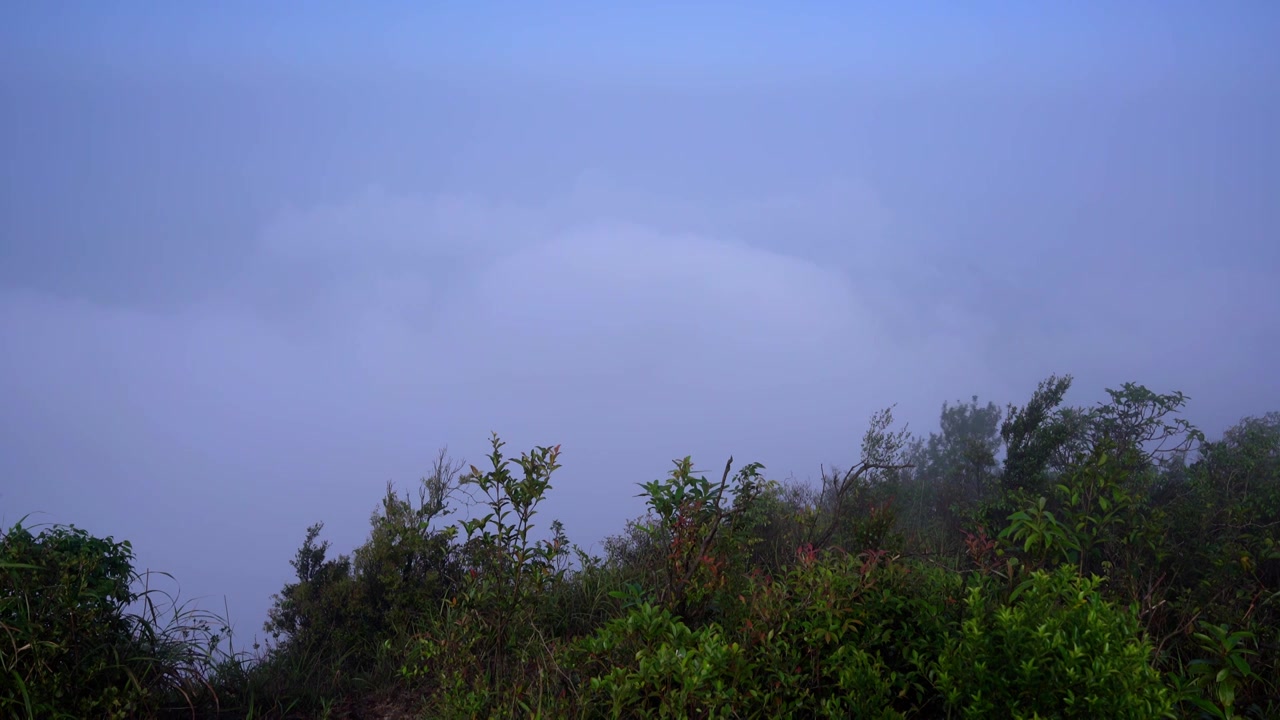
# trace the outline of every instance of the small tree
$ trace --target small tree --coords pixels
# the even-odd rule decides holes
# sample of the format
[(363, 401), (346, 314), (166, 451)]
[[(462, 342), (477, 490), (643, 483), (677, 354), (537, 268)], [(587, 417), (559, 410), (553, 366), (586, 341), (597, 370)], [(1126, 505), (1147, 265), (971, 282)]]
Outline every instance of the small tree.
[[(844, 471), (824, 471), (819, 504), (810, 517), (807, 538), (809, 544), (822, 549), (837, 541), (851, 541), (859, 546), (875, 544), (893, 525), (892, 515), (883, 515), (885, 507), (875, 508), (867, 505), (872, 489), (889, 485), (900, 471), (913, 467), (906, 454), (911, 439), (908, 429), (891, 430), (894, 421), (891, 407), (874, 413), (863, 439), (860, 462)], [(869, 520), (874, 527), (867, 526)]]
[(528, 696), (544, 689), (552, 678), (545, 668), (554, 662), (554, 650), (540, 634), (542, 602), (563, 582), (570, 545), (558, 520), (551, 524), (552, 538), (537, 541), (532, 534), (537, 509), (551, 488), (551, 477), (559, 466), (560, 447), (537, 447), (516, 460), (522, 475), (515, 475), (502, 451), (504, 444), (495, 433), (491, 439), (490, 470), (483, 471), (473, 465), (461, 481), (463, 489), (476, 490), (482, 514), (459, 523), (467, 538), (462, 549), (463, 573), (458, 594), (450, 599), (442, 626), (419, 639), (417, 652), (422, 661), (406, 665), (402, 672), (412, 678), (429, 672), (438, 676), (437, 710), (443, 714), (516, 716), (529, 713)]
[(652, 536), (669, 544), (664, 567), (664, 584), (659, 590), (659, 599), (665, 606), (688, 618), (698, 618), (708, 610), (718, 592), (724, 590), (731, 578), (741, 574), (728, 572), (729, 566), (745, 562), (750, 541), (744, 531), (756, 499), (767, 484), (760, 476), (761, 463), (749, 463), (731, 477), (733, 458), (729, 458), (719, 482), (714, 484), (704, 476), (695, 474), (691, 457), (675, 461), (675, 468), (666, 479), (641, 484), (647, 505), (657, 518), (657, 524), (644, 527)]

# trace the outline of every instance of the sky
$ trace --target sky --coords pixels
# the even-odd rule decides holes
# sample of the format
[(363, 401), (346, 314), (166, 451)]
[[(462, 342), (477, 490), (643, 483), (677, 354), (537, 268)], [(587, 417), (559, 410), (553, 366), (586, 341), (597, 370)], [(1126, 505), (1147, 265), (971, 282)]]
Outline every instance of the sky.
[(229, 613), (242, 640), (257, 633), (309, 524), (322, 520), (334, 550), (348, 552), (362, 541), (387, 481), (411, 489), (440, 449), (480, 465), (493, 431), (514, 451), (561, 443), (563, 463), (543, 513), (589, 551), (644, 510), (636, 484), (663, 476), (685, 454), (704, 469), (759, 460), (773, 479), (815, 479), (822, 464), (850, 465), (872, 412), (896, 402), (896, 417), (918, 433), (933, 431), (944, 400), (1021, 403), (1048, 374), (1074, 374), (1071, 404), (1090, 405), (1127, 380), (1189, 395), (1188, 418), (1213, 435), (1245, 416), (1280, 410), (1280, 55), (1280, 4), (1229, 2), (953, 3), (26, 3), (0, 9), (0, 524), (65, 522), (133, 543), (140, 568), (169, 571), (202, 606)]

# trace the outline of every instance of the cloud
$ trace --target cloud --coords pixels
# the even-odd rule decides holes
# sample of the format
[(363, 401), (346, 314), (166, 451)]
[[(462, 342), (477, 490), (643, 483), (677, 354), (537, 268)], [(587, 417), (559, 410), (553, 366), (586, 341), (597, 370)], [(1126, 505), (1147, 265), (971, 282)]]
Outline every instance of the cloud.
[(692, 235), (663, 234), (632, 225), (600, 225), (566, 234), (550, 242), (508, 256), (481, 273), (468, 293), (450, 306), (461, 316), (463, 306), (473, 306), (478, 316), (522, 348), (571, 373), (602, 371), (608, 357), (616, 357), (637, 371), (646, 364), (659, 376), (674, 372), (690, 358), (699, 358), (699, 365), (723, 370), (704, 379), (711, 384), (733, 376), (738, 368), (766, 368), (772, 363), (819, 356), (823, 344), (870, 326), (842, 273), (770, 251)]
[(399, 195), (374, 188), (338, 204), (283, 211), (263, 228), (258, 249), (235, 280), (201, 304), (147, 311), (11, 292), (0, 294), (0, 390), (9, 400), (0, 420), (17, 445), (2, 460), (6, 477), (39, 478), (6, 490), (4, 507), (47, 512), (46, 521), (69, 521), (134, 540), (142, 564), (176, 573), (188, 595), (227, 595), (242, 632), (253, 632), (288, 573), (287, 564), (307, 524), (323, 518), (336, 549), (350, 549), (362, 539), (384, 482), (413, 483), (442, 443), (474, 462), (482, 456), (489, 430), (501, 433), (515, 453), (534, 444), (563, 443), (566, 463), (546, 516), (564, 518), (574, 539), (589, 547), (643, 509), (633, 484), (663, 475), (669, 459), (691, 453), (704, 464), (717, 465), (730, 453), (767, 461), (783, 474), (848, 450), (883, 389), (848, 393), (843, 377), (877, 377), (893, 355), (875, 339), (875, 320), (843, 270), (713, 234), (661, 230), (625, 216), (643, 214), (645, 205), (619, 194), (608, 212), (581, 213), (582, 196), (566, 195), (542, 207), (514, 207), (472, 197)]
[(411, 261), (435, 259), (439, 257), (484, 255), (489, 249), (517, 246), (539, 231), (536, 215), (519, 208), (507, 208), (473, 197), (449, 194), (427, 197), (410, 194), (393, 194), (375, 184), (340, 203), (301, 209), (292, 207), (283, 209), (264, 229), (261, 249), (264, 255), (297, 261), (312, 261), (318, 258), (362, 265), (369, 262), (396, 259)]
[[(634, 485), (666, 474), (669, 460), (689, 454), (710, 470), (729, 457), (763, 461), (772, 477), (811, 476), (819, 463), (848, 463), (872, 411), (900, 401), (898, 417), (927, 432), (943, 400), (969, 396), (1018, 403), (1049, 372), (1077, 372), (1086, 394), (1134, 378), (1179, 347), (1187, 354), (1152, 385), (1196, 393), (1230, 385), (1201, 374), (1198, 386), (1165, 387), (1193, 369), (1197, 337), (1228, 347), (1243, 335), (1214, 325), (1212, 313), (1240, 311), (1231, 301), (1210, 302), (1194, 315), (1145, 315), (1113, 284), (1038, 317), (1030, 300), (1075, 288), (1081, 277), (1062, 267), (1036, 288), (963, 263), (937, 245), (903, 242), (895, 215), (859, 182), (834, 182), (794, 191), (694, 205), (656, 193), (637, 193), (590, 174), (542, 203), (515, 204), (471, 195), (425, 195), (368, 188), (341, 202), (284, 209), (266, 224), (241, 273), (203, 303), (148, 311), (0, 291), (0, 428), (10, 440), (0, 459), (5, 513), (33, 511), (133, 540), (144, 565), (175, 572), (189, 595), (227, 596), (242, 633), (255, 632), (308, 524), (322, 519), (337, 551), (359, 544), (385, 482), (414, 483), (441, 444), (478, 465), (490, 430), (499, 432), (515, 454), (535, 444), (563, 444), (565, 464), (541, 518), (563, 518), (573, 539), (588, 548), (644, 509)], [(1223, 366), (1250, 375), (1246, 352)], [(1195, 285), (1202, 294), (1231, 280), (1225, 275)], [(1257, 321), (1257, 350), (1268, 325)], [(1255, 297), (1260, 314), (1274, 298)], [(1179, 333), (1179, 318), (1200, 331)]]

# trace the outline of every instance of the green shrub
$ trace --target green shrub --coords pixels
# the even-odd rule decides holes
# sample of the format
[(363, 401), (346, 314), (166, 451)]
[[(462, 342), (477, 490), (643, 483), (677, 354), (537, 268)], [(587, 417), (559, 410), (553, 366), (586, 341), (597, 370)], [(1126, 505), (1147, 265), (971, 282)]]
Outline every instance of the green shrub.
[[(400, 704), (414, 705), (413, 688), (401, 683), (403, 666), (417, 651), (417, 639), (439, 623), (445, 601), (460, 587), (462, 571), (453, 527), (436, 527), (436, 522), (453, 512), (448, 503), (457, 486), (461, 464), (451, 461), (443, 449), (438, 453), (432, 472), (420, 481), (416, 500), (407, 493), (399, 496), (389, 484), (380, 504), (370, 518), (370, 537), (350, 555), (328, 558), (329, 542), (318, 540), (323, 523), (312, 524), (291, 563), (297, 576), (276, 595), (265, 628), (277, 642), (250, 670), (224, 664), (224, 675), (243, 675), (246, 684), (264, 696), (254, 700), (262, 703), (269, 695), (273, 708), (319, 713), (326, 708), (342, 709), (342, 699), (363, 702), (374, 693)], [(244, 702), (245, 688), (234, 694)]]
[(4, 537), (0, 558), (6, 565), (0, 595), (0, 624), (8, 636), (4, 645), (3, 701), (11, 712), (22, 710), (39, 715), (124, 718), (137, 712), (145, 699), (145, 688), (130, 679), (125, 660), (131, 655), (132, 633), (124, 608), (136, 598), (131, 590), (133, 552), (129, 543), (97, 538), (75, 527), (47, 529), (35, 537), (18, 523)]
[(609, 623), (581, 645), (600, 672), (588, 680), (586, 701), (589, 714), (617, 718), (738, 718), (741, 702), (738, 679), (745, 671), (742, 648), (726, 641), (719, 627), (713, 624), (694, 631), (670, 611), (646, 602), (635, 607), (626, 615)]
[(1135, 615), (1106, 603), (1098, 594), (1099, 578), (1081, 578), (1065, 567), (1054, 572), (1036, 571), (1002, 603), (987, 582), (979, 581), (970, 588), (960, 633), (949, 642), (936, 667), (936, 683), (950, 707), (966, 718), (1157, 718), (1171, 715), (1171, 699), (1159, 673), (1152, 665), (1152, 648), (1140, 635)]
[(926, 672), (949, 635), (959, 626), (960, 613), (956, 598), (962, 585), (959, 574), (935, 568), (901, 563), (882, 551), (870, 551), (854, 556), (837, 551), (821, 552), (803, 547), (799, 561), (781, 578), (758, 577), (755, 589), (741, 600), (749, 609), (736, 635), (750, 657), (752, 681), (749, 692), (762, 710), (774, 713), (836, 717), (884, 717), (939, 709)]
[[(558, 468), (559, 447), (538, 447), (512, 460), (502, 454), (504, 444), (496, 434), (491, 437), (490, 470), (475, 468), (460, 481), (480, 498), (479, 516), (460, 521), (466, 540), (459, 551), (464, 570), (454, 594), (448, 598), (438, 622), (416, 640), (416, 649), (400, 669), (405, 678), (437, 676), (429, 704), (434, 715), (445, 717), (504, 717), (545, 713), (557, 702), (563, 689), (555, 663), (554, 639), (542, 631), (548, 624), (545, 614), (558, 612), (545, 601), (559, 594), (564, 584), (570, 545), (558, 520), (550, 523), (551, 538), (538, 540), (533, 535), (538, 508), (551, 488), (551, 477)], [(512, 473), (511, 464), (519, 466), (520, 474)]]
[(657, 543), (663, 543), (665, 550), (657, 595), (663, 605), (685, 618), (698, 620), (723, 614), (726, 598), (738, 595), (737, 580), (745, 574), (751, 539), (745, 530), (757, 521), (756, 501), (769, 484), (759, 475), (764, 466), (750, 462), (731, 476), (733, 458), (729, 459), (718, 484), (696, 474), (690, 456), (674, 462), (675, 468), (667, 478), (640, 484), (648, 507), (656, 519), (653, 523), (639, 525)]
[[(34, 535), (19, 522), (0, 538), (0, 709), (7, 717), (48, 718), (122, 718), (151, 716), (176, 703), (189, 703), (202, 684), (202, 675), (221, 637), (212, 629), (219, 619), (206, 613), (156, 602), (162, 593), (144, 586), (145, 579), (134, 572), (131, 543), (96, 537), (74, 526), (51, 526)], [(160, 608), (173, 611), (172, 619), (161, 623)]]
[(868, 552), (859, 556), (803, 549), (799, 561), (780, 579), (755, 574), (749, 591), (737, 599), (742, 608), (731, 615), (741, 620), (736, 626), (712, 623), (693, 629), (671, 611), (643, 600), (579, 645), (580, 654), (565, 664), (584, 670), (589, 714), (630, 717), (821, 717), (893, 718), (942, 710), (926, 675), (929, 666), (949, 635), (959, 626), (960, 608), (954, 597), (962, 587), (958, 573), (899, 564), (884, 553)]
[(763, 579), (753, 593), (742, 600), (750, 608), (740, 632), (750, 659), (750, 677), (742, 684), (754, 710), (789, 716), (842, 717), (879, 717), (890, 708), (893, 676), (874, 647), (880, 620), (865, 612), (864, 598), (876, 588), (878, 557), (852, 557), (839, 552), (819, 555), (806, 552), (782, 580)]

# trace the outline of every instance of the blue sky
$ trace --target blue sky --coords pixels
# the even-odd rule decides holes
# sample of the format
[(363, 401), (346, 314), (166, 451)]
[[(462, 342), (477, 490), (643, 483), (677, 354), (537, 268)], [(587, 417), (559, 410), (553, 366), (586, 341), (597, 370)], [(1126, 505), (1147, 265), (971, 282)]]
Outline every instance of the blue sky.
[(729, 456), (763, 461), (774, 478), (815, 476), (819, 463), (849, 463), (870, 413), (893, 402), (915, 430), (931, 430), (943, 400), (1021, 401), (1051, 372), (1078, 376), (1070, 401), (1086, 405), (1127, 380), (1191, 395), (1190, 418), (1215, 433), (1243, 416), (1279, 409), (1280, 139), (1279, 12), (1273, 2), (1037, 4), (468, 4), (42, 3), (4, 9), (0, 39), (0, 421), (0, 521), (28, 514), (134, 540), (142, 564), (175, 573), (187, 594), (227, 599), (242, 632), (256, 631), (308, 524), (321, 519), (338, 550), (359, 544), (386, 480), (409, 487), (446, 443), (460, 458), (479, 459), (492, 429), (518, 447), (562, 443), (565, 467), (551, 504), (575, 541), (589, 547), (642, 509), (633, 489), (688, 453), (710, 468)]
[(229, 68), (231, 72), (288, 69), (305, 74), (411, 71), (489, 70), (534, 75), (565, 83), (617, 80), (619, 75), (662, 82), (793, 82), (876, 76), (886, 67), (905, 77), (953, 77), (997, 69), (1014, 77), (1103, 81), (1102, 73), (1124, 76), (1205, 70), (1200, 79), (1221, 83), (1225, 71), (1278, 63), (1269, 46), (1280, 11), (1265, 2), (1101, 2), (1051, 6), (1026, 3), (772, 3), (611, 3), (567, 2), (373, 3), (357, 10), (348, 3), (226, 3), (186, 4), (126, 2), (41, 4), (12, 9), (4, 33), (11, 52), (60, 57), (70, 54), (124, 67), (134, 63)]

